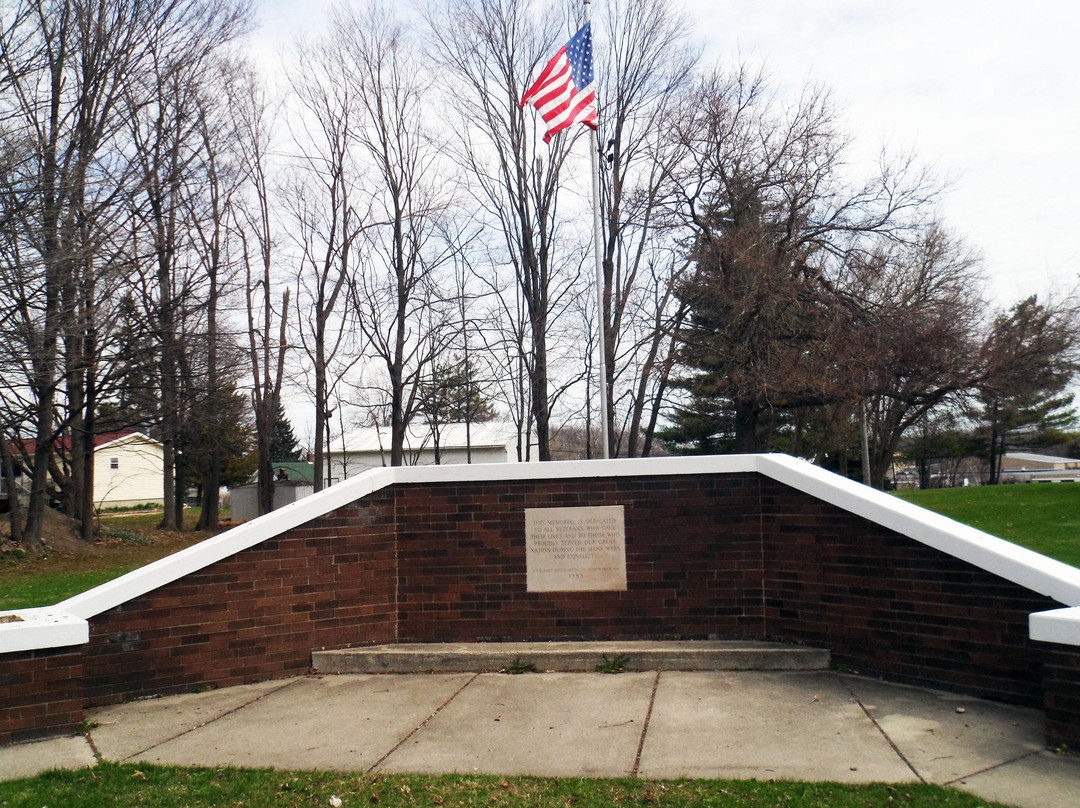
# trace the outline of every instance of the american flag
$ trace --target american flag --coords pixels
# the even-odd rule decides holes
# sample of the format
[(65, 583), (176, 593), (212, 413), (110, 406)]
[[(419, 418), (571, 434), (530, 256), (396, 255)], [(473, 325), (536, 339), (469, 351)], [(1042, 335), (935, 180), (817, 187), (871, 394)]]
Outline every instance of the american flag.
[(538, 111), (548, 126), (544, 141), (549, 142), (553, 136), (575, 123), (583, 123), (595, 130), (598, 126), (598, 116), (592, 62), (591, 23), (587, 22), (555, 55), (546, 66), (539, 77), (525, 93), (519, 106), (531, 103)]

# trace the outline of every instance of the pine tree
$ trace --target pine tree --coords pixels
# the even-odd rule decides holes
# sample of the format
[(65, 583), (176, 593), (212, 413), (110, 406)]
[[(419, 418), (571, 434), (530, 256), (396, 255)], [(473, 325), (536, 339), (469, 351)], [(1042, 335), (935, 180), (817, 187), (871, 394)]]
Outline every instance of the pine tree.
[(987, 370), (978, 390), (980, 409), (979, 415), (987, 442), (991, 485), (999, 482), (1002, 459), (1011, 446), (1033, 448), (1059, 442), (1064, 430), (1076, 422), (1076, 413), (1071, 407), (1074, 396), (1066, 392), (1080, 366), (1075, 355), (1076, 337), (1075, 312), (1069, 309), (1041, 303), (1033, 296), (1018, 303), (995, 321), (984, 351), (987, 357)]
[(291, 424), (288, 419), (283, 406), (279, 400), (270, 440), (270, 457), (275, 462), (295, 462), (304, 460), (304, 453), (295, 435)]
[(463, 362), (456, 356), (449, 361), (435, 366), (430, 377), (422, 387), (422, 400), (421, 409), (429, 423), (479, 423), (493, 420), (497, 414), (492, 405), (482, 394), (471, 362)]

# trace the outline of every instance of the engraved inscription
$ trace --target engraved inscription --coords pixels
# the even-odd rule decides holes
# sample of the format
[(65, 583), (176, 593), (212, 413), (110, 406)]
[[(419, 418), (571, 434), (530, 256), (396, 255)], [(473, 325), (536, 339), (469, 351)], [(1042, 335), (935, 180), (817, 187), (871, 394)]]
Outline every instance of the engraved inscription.
[(572, 508), (526, 509), (527, 590), (531, 592), (626, 590), (626, 578), (624, 515), (623, 506), (601, 506)]

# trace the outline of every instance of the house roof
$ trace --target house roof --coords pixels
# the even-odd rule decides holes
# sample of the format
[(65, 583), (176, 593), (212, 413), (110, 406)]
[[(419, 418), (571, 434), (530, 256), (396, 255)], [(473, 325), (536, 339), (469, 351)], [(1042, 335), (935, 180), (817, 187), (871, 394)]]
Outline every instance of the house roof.
[[(141, 432), (128, 430), (94, 435), (94, 445), (96, 450), (124, 440), (137, 437), (147, 442), (158, 444), (160, 443)], [(33, 455), (36, 450), (36, 438), (18, 438), (8, 442), (10, 452), (14, 454)], [(70, 436), (62, 435), (54, 442), (54, 446), (58, 451), (67, 452), (71, 450), (72, 442)]]
[(1035, 453), (1015, 452), (1007, 452), (1005, 458), (1024, 462), (1055, 463), (1080, 463), (1080, 459), (1076, 459), (1056, 456)]
[[(511, 422), (486, 422), (469, 424), (468, 431), (465, 423), (442, 424), (438, 431), (440, 449), (465, 449), (468, 445), (475, 449), (503, 447), (517, 442), (517, 427)], [(391, 445), (391, 432), (389, 427), (365, 427), (351, 429), (343, 435), (332, 440), (328, 451), (332, 454), (368, 452), (389, 452)], [(435, 442), (431, 431), (426, 424), (414, 425), (405, 432), (405, 451), (415, 451), (433, 447)]]
[(300, 461), (274, 461), (272, 466), (275, 473), (279, 470), (284, 470), (289, 481), (310, 484), (314, 484), (314, 467), (311, 463)]

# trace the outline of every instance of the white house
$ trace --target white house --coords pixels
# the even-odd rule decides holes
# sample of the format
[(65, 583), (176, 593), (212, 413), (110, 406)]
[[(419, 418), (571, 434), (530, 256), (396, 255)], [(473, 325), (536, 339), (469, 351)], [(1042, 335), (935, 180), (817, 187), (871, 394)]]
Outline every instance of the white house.
[[(97, 509), (130, 506), (142, 504), (162, 504), (164, 472), (163, 449), (161, 443), (135, 431), (95, 435), (93, 504)], [(16, 489), (21, 491), (20, 500), (27, 494), (25, 471), (18, 459), (23, 456), (33, 456), (36, 443), (32, 438), (9, 442), (9, 449), (16, 460)], [(69, 456), (71, 443), (69, 438), (63, 437), (55, 443), (56, 452)], [(6, 486), (0, 484), (0, 500), (7, 496)]]
[[(508, 422), (440, 424), (436, 435), (425, 425), (413, 425), (407, 432), (405, 439), (405, 465), (508, 463), (515, 463), (525, 459), (526, 450), (515, 425)], [(390, 427), (368, 427), (354, 429), (332, 440), (328, 453), (330, 483), (336, 483), (372, 468), (389, 466), (391, 457)], [(536, 459), (535, 443), (531, 452), (531, 458)]]
[(164, 468), (162, 444), (142, 433), (135, 432), (99, 436), (96, 440), (94, 464), (94, 505), (98, 508), (122, 507), (147, 503), (161, 504), (163, 500), (163, 488)]

